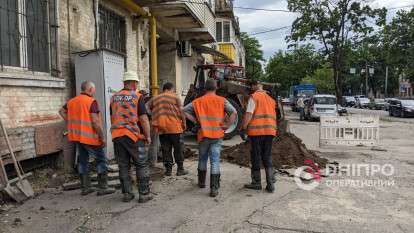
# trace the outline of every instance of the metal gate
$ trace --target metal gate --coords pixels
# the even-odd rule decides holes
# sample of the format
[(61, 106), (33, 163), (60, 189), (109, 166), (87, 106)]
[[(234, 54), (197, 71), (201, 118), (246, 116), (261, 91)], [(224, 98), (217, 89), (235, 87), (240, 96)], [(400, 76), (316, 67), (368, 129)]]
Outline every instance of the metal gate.
[(334, 145), (355, 146), (359, 145), (364, 146), (375, 146), (379, 144), (379, 116), (359, 116), (337, 117), (329, 117), (321, 117), (319, 140), (320, 146), (329, 145)]

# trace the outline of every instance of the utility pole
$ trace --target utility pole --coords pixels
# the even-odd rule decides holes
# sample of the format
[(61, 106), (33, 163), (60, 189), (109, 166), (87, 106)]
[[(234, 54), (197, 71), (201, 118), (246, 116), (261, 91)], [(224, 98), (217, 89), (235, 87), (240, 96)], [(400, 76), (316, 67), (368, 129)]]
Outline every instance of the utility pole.
[(388, 97), (388, 74), (389, 68), (387, 64), (386, 68), (385, 81), (385, 89), (384, 96), (387, 97)]
[(366, 75), (365, 82), (365, 90), (366, 88), (365, 93), (366, 97), (368, 97), (369, 91), (368, 83), (369, 73), (368, 66), (368, 62), (366, 62), (366, 66), (365, 71)]

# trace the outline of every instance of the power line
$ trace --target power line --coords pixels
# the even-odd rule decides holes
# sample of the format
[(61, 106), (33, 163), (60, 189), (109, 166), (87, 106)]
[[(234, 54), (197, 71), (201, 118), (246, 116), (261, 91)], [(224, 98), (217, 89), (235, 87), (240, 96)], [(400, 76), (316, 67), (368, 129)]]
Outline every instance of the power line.
[(233, 8), (237, 9), (248, 10), (262, 11), (275, 12), (281, 12), (294, 13), (296, 12), (292, 12), (288, 10), (278, 9), (270, 9), (260, 8), (246, 7), (234, 6)]
[(402, 6), (397, 7), (387, 8), (387, 10), (392, 10), (405, 8), (410, 7), (414, 7), (414, 4), (410, 5)]
[(283, 27), (271, 29), (263, 31), (257, 32), (253, 32), (248, 35), (252, 36), (262, 34), (272, 32), (281, 30), (286, 29), (292, 27), (290, 26), (283, 26)]

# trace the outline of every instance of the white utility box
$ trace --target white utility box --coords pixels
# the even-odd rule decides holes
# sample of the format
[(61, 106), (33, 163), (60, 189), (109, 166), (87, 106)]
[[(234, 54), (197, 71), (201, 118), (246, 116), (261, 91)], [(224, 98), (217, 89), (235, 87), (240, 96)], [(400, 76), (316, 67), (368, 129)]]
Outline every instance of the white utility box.
[(123, 88), (123, 84), (122, 80), (125, 68), (124, 64), (125, 60), (125, 56), (107, 49), (100, 49), (96, 50), (92, 50), (75, 53), (75, 64), (76, 86), (76, 95), (80, 94), (81, 90), (81, 83), (86, 80), (94, 82), (96, 86), (96, 91), (95, 98), (98, 102), (103, 118), (104, 131), (106, 132), (107, 145), (106, 149), (108, 159), (114, 158), (114, 152), (110, 129), (111, 125), (110, 112), (110, 99), (113, 94), (119, 91)]

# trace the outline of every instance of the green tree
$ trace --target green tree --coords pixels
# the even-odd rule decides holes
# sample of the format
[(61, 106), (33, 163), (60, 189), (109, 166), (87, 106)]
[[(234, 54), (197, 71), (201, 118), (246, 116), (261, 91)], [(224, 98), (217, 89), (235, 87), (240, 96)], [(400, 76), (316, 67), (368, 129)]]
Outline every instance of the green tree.
[(335, 92), (335, 88), (334, 84), (332, 80), (334, 74), (333, 69), (332, 69), (330, 64), (323, 64), (321, 68), (317, 69), (313, 74), (309, 75), (306, 76), (302, 81), (303, 84), (315, 84), (319, 93), (328, 94), (332, 94)]
[(389, 50), (388, 49), (389, 55), (388, 60), (392, 67), (399, 74), (404, 74), (404, 77), (414, 81), (414, 16), (414, 8), (409, 11), (399, 11), (396, 16), (392, 19), (391, 23), (387, 25), (384, 29), (385, 38), (387, 39)]
[(288, 0), (288, 7), (290, 11), (300, 13), (300, 14), (293, 24), (291, 34), (287, 39), (292, 42), (307, 41), (309, 40), (319, 42), (323, 47), (322, 52), (329, 60), (334, 71), (333, 80), (335, 86), (335, 90), (338, 100), (342, 98), (343, 84), (343, 65), (346, 51), (349, 46), (350, 40), (357, 41), (373, 32), (374, 29), (371, 23), (373, 19), (376, 25), (380, 26), (385, 25), (386, 9), (372, 9), (367, 5), (367, 1), (361, 0)]
[(263, 69), (262, 64), (265, 60), (263, 57), (263, 51), (261, 50), (261, 46), (259, 42), (256, 38), (252, 37), (250, 37), (247, 33), (243, 32), (241, 34), (241, 40), (246, 52), (246, 65), (245, 69), (246, 71), (246, 75), (248, 78), (257, 79), (262, 79), (263, 75)]
[(296, 47), (292, 50), (285, 52), (279, 51), (274, 54), (269, 60), (265, 68), (265, 80), (269, 82), (278, 83), (280, 84), (281, 94), (287, 96), (289, 91), (290, 86), (299, 84), (304, 77), (313, 73), (318, 67), (321, 59), (319, 55), (315, 52), (314, 47), (310, 45)]

